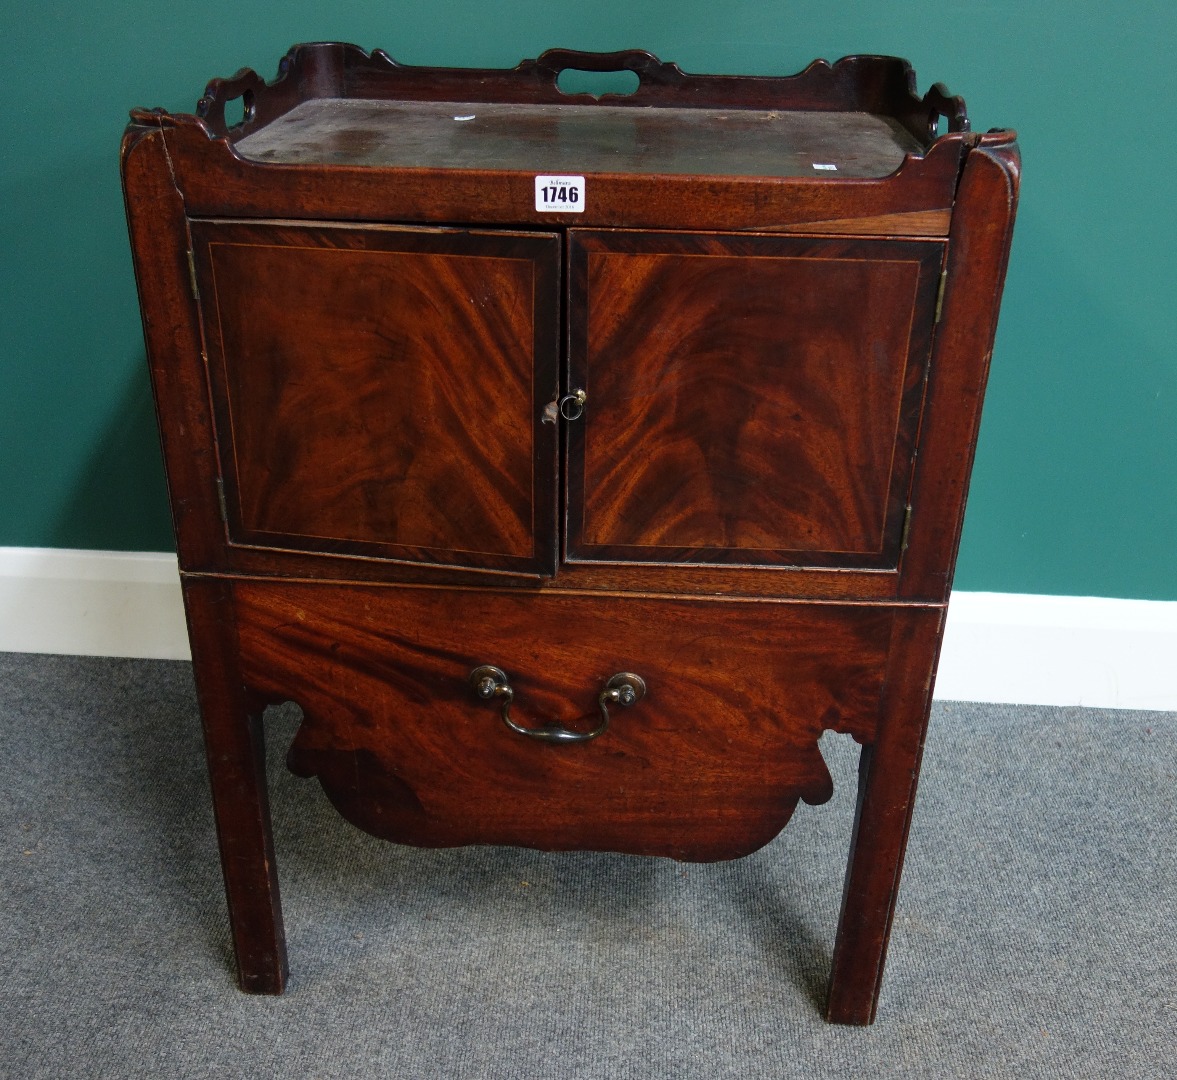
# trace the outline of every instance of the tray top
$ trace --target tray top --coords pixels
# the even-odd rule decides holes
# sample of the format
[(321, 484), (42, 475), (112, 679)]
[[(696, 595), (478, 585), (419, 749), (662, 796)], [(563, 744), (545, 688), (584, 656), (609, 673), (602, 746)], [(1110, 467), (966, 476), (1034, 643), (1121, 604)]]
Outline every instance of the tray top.
[(236, 154), (258, 163), (519, 171), (543, 173), (621, 173), (832, 178), (875, 178), (889, 175), (901, 165), (906, 154), (924, 152), (916, 138), (894, 118), (860, 112), (652, 107), (648, 108), (475, 102), (433, 102), (343, 98), (316, 98), (301, 103), (235, 143)]

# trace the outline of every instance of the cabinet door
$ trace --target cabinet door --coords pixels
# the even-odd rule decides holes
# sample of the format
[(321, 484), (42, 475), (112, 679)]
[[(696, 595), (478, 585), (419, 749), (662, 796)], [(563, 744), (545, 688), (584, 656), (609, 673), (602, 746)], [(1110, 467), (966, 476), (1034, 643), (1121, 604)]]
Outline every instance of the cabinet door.
[(192, 230), (230, 543), (545, 575), (554, 571), (557, 446), (554, 424), (542, 424), (543, 407), (557, 395), (560, 243), (556, 235), (386, 227), (194, 221)]
[(941, 242), (716, 234), (701, 235), (578, 231), (570, 244), (570, 385), (586, 394), (581, 418), (568, 424), (566, 557), (571, 561), (622, 561), (895, 568), (901, 551), (913, 454), (925, 383), (944, 247)]

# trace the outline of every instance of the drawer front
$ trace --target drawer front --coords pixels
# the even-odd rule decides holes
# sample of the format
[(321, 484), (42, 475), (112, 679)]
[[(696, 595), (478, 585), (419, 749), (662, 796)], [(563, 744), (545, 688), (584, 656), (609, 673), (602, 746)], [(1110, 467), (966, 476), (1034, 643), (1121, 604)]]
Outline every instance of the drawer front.
[[(233, 586), (246, 685), (270, 701), (297, 701), (305, 715), (288, 757), (295, 773), (317, 776), (340, 813), (364, 830), (397, 842), (429, 846), (493, 843), (557, 849), (610, 850), (700, 860), (732, 858), (760, 848), (786, 824), (798, 800), (824, 802), (833, 789), (816, 740), (829, 727), (871, 742), (876, 729), (894, 609), (868, 606), (733, 602), (501, 591), (245, 582)], [(607, 730), (586, 741), (551, 741), (518, 732), (504, 722), (505, 697), (480, 698), (469, 676), (483, 664), (502, 670), (513, 692), (507, 715), (518, 728), (592, 733), (609, 713)], [(630, 706), (602, 699), (611, 677), (627, 671), (641, 676), (647, 693)]]

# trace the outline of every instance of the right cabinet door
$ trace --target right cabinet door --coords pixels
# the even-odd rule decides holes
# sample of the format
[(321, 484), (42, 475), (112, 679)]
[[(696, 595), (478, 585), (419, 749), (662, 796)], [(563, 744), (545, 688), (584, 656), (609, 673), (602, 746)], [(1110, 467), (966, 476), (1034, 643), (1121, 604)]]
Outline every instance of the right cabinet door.
[(570, 237), (569, 390), (585, 390), (584, 415), (568, 423), (565, 558), (571, 562), (697, 563), (895, 568), (901, 551), (907, 499), (931, 345), (944, 246), (940, 241), (574, 230)]

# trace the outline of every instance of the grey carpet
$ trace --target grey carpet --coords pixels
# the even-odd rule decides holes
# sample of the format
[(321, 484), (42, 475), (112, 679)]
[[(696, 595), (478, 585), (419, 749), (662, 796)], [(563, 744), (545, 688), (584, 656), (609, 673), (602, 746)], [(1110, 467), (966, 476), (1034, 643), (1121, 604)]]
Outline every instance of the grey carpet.
[(551, 855), (508, 849), (417, 851), (375, 841), (338, 819), (315, 783), (286, 774), (280, 759), (298, 721), (293, 709), (270, 713), (272, 798), (292, 969), (290, 991), (281, 999), (246, 997), (235, 990), (190, 668), (180, 663), (0, 654), (0, 898), (0, 1074), (9, 1077), (382, 1077), (500, 1078), (1071, 1077), (1177, 1077), (1177, 715), (955, 704), (936, 708), (878, 1022), (872, 1029), (828, 1028), (818, 1014), (832, 945), (854, 790), (854, 746), (835, 736), (822, 742), (838, 792), (824, 808), (801, 807), (784, 834), (762, 851), (736, 863), (700, 866), (608, 855)]

